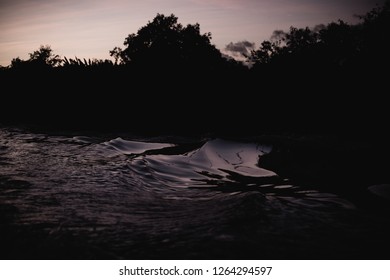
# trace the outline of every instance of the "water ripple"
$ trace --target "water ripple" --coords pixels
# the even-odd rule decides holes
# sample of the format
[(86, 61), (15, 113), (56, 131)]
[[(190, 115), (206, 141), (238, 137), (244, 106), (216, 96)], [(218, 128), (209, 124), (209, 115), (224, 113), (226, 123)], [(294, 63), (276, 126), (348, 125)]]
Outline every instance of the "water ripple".
[[(0, 134), (0, 208), (12, 210), (3, 223), (15, 226), (39, 228), (40, 235), (56, 240), (65, 236), (70, 240), (82, 238), (91, 246), (87, 250), (95, 252), (95, 246), (104, 247), (109, 257), (151, 257), (153, 252), (159, 257), (184, 253), (188, 257), (200, 257), (204, 256), (223, 257), (229, 249), (240, 257), (240, 248), (248, 250), (257, 256), (254, 250), (265, 246), (264, 241), (281, 242), (289, 249), (292, 243), (311, 247), (316, 241), (326, 239), (322, 228), (330, 226), (334, 229), (331, 234), (343, 228), (348, 234), (356, 230), (355, 224), (348, 224), (358, 212), (351, 202), (336, 195), (294, 185), (274, 172), (261, 168), (257, 164), (259, 157), (270, 151), (269, 147), (258, 143), (217, 139), (206, 139), (190, 141), (154, 141), (150, 139), (139, 140), (123, 137), (108, 139), (101, 137), (44, 135), (15, 130), (1, 129)], [(304, 241), (309, 231), (311, 235), (318, 235), (312, 242)], [(215, 252), (210, 252), (209, 248), (214, 248)]]

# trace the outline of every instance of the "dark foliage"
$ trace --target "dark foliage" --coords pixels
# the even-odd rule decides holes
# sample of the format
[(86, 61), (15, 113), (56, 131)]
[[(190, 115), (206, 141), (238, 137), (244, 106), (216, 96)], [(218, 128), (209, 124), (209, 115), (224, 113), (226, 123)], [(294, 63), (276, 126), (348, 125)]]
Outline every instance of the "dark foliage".
[(262, 43), (248, 58), (254, 67), (249, 68), (234, 60), (225, 58), (211, 42), (211, 33), (201, 34), (199, 24), (180, 25), (176, 16), (159, 14), (135, 33), (125, 38), (124, 48), (116, 47), (109, 52), (114, 61), (60, 57), (54, 54), (49, 46), (42, 46), (25, 61), (18, 58), (13, 59), (11, 65), (0, 69), (2, 83), (11, 90), (2, 92), (2, 111), (1, 122), (37, 122), (55, 126), (98, 128), (112, 129), (116, 127), (147, 132), (213, 132), (218, 131), (228, 134), (301, 131), (305, 132), (379, 130), (386, 126), (385, 115), (386, 83), (385, 70), (389, 63), (389, 2), (361, 17), (361, 24), (351, 25), (341, 20), (311, 29), (291, 27), (288, 32), (275, 31), (270, 40)]
[(198, 23), (193, 25), (189, 24), (184, 27), (178, 22), (178, 18), (172, 14), (168, 17), (158, 13), (155, 18), (145, 26), (139, 29), (137, 34), (131, 34), (124, 40), (125, 49), (116, 47), (109, 53), (119, 62), (125, 64), (131, 63), (143, 68), (151, 68), (161, 70), (168, 69), (196, 68), (204, 70), (218, 67), (222, 60), (221, 53), (211, 43), (211, 33), (200, 34), (200, 26)]

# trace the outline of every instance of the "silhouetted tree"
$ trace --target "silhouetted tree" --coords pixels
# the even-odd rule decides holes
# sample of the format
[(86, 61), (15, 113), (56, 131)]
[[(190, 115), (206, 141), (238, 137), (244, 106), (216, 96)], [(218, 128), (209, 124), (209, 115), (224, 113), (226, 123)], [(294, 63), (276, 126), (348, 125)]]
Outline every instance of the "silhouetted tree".
[(109, 51), (110, 56), (112, 56), (114, 58), (115, 64), (116, 65), (122, 61), (121, 54), (122, 56), (122, 49), (118, 47), (113, 48), (115, 49)]
[(263, 99), (267, 98), (267, 104), (278, 104), (277, 111), (284, 105), (283, 112), (290, 117), (283, 120), (283, 124), (289, 122), (289, 127), (298, 124), (302, 126), (315, 123), (316, 127), (335, 129), (337, 127), (346, 130), (361, 127), (377, 127), (384, 124), (386, 109), (383, 104), (387, 104), (384, 92), (387, 87), (387, 69), (390, 62), (390, 8), (389, 1), (382, 7), (376, 8), (361, 17), (362, 22), (351, 25), (341, 20), (313, 28), (299, 28), (291, 27), (288, 32), (278, 32), (279, 44), (271, 40), (263, 42), (257, 50), (253, 51), (250, 58), (254, 63), (251, 73), (255, 78), (253, 83), (262, 85)]
[(178, 22), (178, 18), (172, 14), (169, 17), (162, 14), (158, 14), (155, 18), (145, 26), (139, 29), (137, 33), (130, 34), (124, 41), (125, 49), (116, 47), (110, 51), (110, 55), (114, 57), (115, 61), (119, 61), (124, 64), (130, 64), (148, 67), (152, 66), (154, 67), (181, 66), (204, 67), (206, 68), (214, 65), (222, 60), (221, 53), (211, 43), (211, 33), (200, 34), (200, 24), (189, 24), (184, 27)]
[(60, 65), (62, 61), (61, 57), (58, 55), (54, 54), (50, 46), (48, 45), (45, 46), (41, 45), (40, 48), (32, 53), (29, 53), (30, 59), (28, 61), (46, 65), (52, 67), (60, 66)]
[(261, 68), (265, 65), (271, 64), (278, 67), (285, 66), (302, 67), (306, 66), (321, 69), (327, 68), (328, 71), (338, 70), (347, 67), (351, 70), (355, 67), (363, 67), (370, 68), (379, 63), (384, 66), (384, 61), (389, 61), (390, 37), (390, 1), (387, 1), (384, 6), (375, 8), (364, 16), (360, 16), (363, 22), (353, 25), (348, 24), (341, 20), (324, 25), (319, 25), (312, 29), (291, 27), (289, 32), (275, 31), (270, 40), (262, 42), (259, 49), (252, 51), (249, 61), (255, 64), (255, 69)]
[(336, 67), (342, 67), (350, 64), (354, 58), (358, 55), (360, 42), (361, 38), (361, 34), (359, 34), (357, 26), (350, 25), (341, 20), (337, 22), (333, 22), (329, 24), (319, 32), (318, 40), (319, 40), (317, 45), (320, 51), (319, 55), (320, 54), (325, 65), (328, 65)]
[(10, 68), (15, 69), (22, 69), (31, 68), (31, 67), (35, 69), (40, 68), (48, 68), (61, 66), (62, 60), (60, 56), (53, 53), (53, 51), (49, 45), (41, 45), (39, 49), (29, 54), (29, 60), (23, 60), (18, 57), (11, 60)]
[(248, 58), (250, 62), (255, 63), (263, 64), (267, 64), (271, 62), (272, 58), (276, 55), (277, 55), (280, 49), (279, 46), (274, 43), (270, 41), (267, 40), (262, 42), (258, 50), (254, 50), (251, 52), (251, 56)]
[(10, 67), (13, 69), (17, 69), (21, 67), (27, 63), (27, 62), (23, 60), (18, 57), (17, 58), (13, 58), (11, 61)]
[(309, 29), (308, 27), (304, 28), (300, 28), (290, 27), (289, 32), (275, 31), (269, 41), (263, 41), (258, 50), (254, 50), (249, 58), (249, 60), (257, 66), (267, 64), (277, 64), (278, 67), (282, 67), (290, 66), (297, 63), (301, 66), (308, 65), (314, 62), (313, 57), (317, 50), (316, 45), (319, 41), (319, 34), (317, 31)]
[(359, 45), (360, 52), (365, 58), (366, 67), (373, 67), (374, 63), (379, 70), (383, 67), (387, 68), (390, 61), (390, 51), (389, 53), (390, 45), (390, 1), (386, 1), (384, 5), (375, 8), (365, 15), (360, 17), (363, 21), (362, 28), (362, 39)]
[(318, 34), (309, 28), (308, 27), (304, 28), (300, 28), (290, 27), (290, 29), (289, 33), (287, 33), (285, 38), (286, 42), (286, 47), (289, 51), (290, 52), (301, 52), (306, 50), (318, 42)]

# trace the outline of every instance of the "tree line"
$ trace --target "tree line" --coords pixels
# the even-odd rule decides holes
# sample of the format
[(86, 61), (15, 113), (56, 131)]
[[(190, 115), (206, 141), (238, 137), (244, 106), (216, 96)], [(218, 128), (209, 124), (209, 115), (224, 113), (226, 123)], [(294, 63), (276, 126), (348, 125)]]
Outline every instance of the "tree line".
[[(248, 62), (255, 69), (278, 67), (286, 67), (298, 64), (302, 66), (341, 67), (353, 67), (357, 64), (368, 65), (384, 61), (384, 56), (388, 60), (389, 34), (389, 0), (383, 6), (375, 8), (364, 15), (358, 16), (361, 21), (357, 24), (349, 24), (341, 20), (325, 25), (321, 24), (311, 28), (307, 27), (303, 28), (292, 27), (287, 31), (278, 30), (274, 31), (270, 39), (262, 42), (259, 47), (246, 56)], [(114, 47), (109, 53), (113, 60), (74, 58), (61, 57), (53, 53), (50, 45), (41, 45), (39, 49), (29, 54), (29, 59), (23, 60), (18, 57), (13, 59), (10, 65), (1, 69), (12, 69), (26, 67), (54, 67), (135, 65), (143, 68), (156, 67), (188, 67), (207, 68), (230, 64), (241, 64), (225, 55), (211, 43), (212, 35), (208, 33), (201, 34), (199, 23), (184, 26), (178, 22), (178, 18), (174, 15), (157, 14), (154, 19), (134, 33), (127, 36), (124, 41), (124, 47)]]
[[(175, 15), (157, 14), (155, 18), (137, 31), (125, 38), (123, 47), (115, 47), (109, 51), (112, 60), (59, 57), (47, 44), (29, 54), (29, 59), (14, 58), (9, 66), (0, 68), (0, 78), (10, 91), (2, 92), (2, 99), (12, 105), (2, 109), (8, 112), (3, 119), (20, 118), (28, 112), (30, 118), (38, 117), (45, 120), (54, 115), (72, 117), (67, 113), (72, 111), (76, 124), (84, 120), (91, 122), (106, 122), (110, 124), (108, 110), (115, 107), (116, 120), (140, 119), (147, 112), (155, 116), (154, 123), (176, 126), (180, 117), (185, 118), (191, 127), (208, 126), (212, 130), (221, 127), (234, 130), (246, 125), (253, 127), (294, 128), (311, 129), (337, 127), (344, 129), (383, 125), (385, 108), (386, 70), (389, 64), (390, 5), (388, 0), (383, 6), (377, 7), (360, 17), (360, 23), (349, 24), (341, 20), (324, 25), (302, 28), (292, 27), (287, 31), (276, 30), (269, 40), (263, 41), (258, 48), (247, 54), (245, 64), (225, 55), (211, 43), (212, 33), (201, 33), (199, 23), (182, 26)], [(60, 103), (66, 109), (59, 109)], [(60, 90), (66, 94), (57, 94)], [(130, 102), (123, 101), (129, 97)]]

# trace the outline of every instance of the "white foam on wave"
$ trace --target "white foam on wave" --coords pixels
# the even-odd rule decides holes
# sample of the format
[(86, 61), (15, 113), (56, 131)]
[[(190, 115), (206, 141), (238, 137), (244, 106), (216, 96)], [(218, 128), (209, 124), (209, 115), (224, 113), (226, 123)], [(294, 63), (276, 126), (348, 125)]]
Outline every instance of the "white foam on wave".
[(244, 180), (241, 185), (259, 184), (263, 178), (278, 176), (273, 172), (259, 167), (257, 164), (259, 156), (263, 155), (262, 147), (254, 143), (245, 143), (218, 139), (206, 141), (201, 147), (182, 154), (164, 154), (164, 153), (144, 155), (138, 156), (132, 160), (132, 165), (138, 167), (147, 166), (147, 170), (166, 185), (175, 186), (196, 186), (203, 185), (214, 186), (223, 183), (238, 183)]
[(141, 142), (125, 140), (119, 137), (117, 138), (104, 143), (106, 145), (113, 148), (123, 154), (129, 155), (136, 154), (141, 154), (151, 150), (157, 150), (169, 147), (173, 147), (175, 145), (173, 144), (161, 143), (157, 143)]
[(254, 143), (244, 143), (218, 139), (207, 142), (204, 146), (199, 149), (194, 151), (188, 155), (189, 160), (198, 164), (201, 163), (208, 168), (223, 171), (230, 171), (242, 175), (253, 177), (257, 177), (276, 176), (274, 172), (261, 168), (257, 165), (259, 157), (264, 154), (262, 147)]

